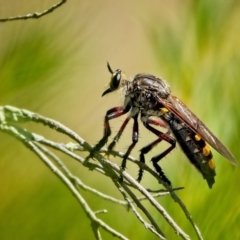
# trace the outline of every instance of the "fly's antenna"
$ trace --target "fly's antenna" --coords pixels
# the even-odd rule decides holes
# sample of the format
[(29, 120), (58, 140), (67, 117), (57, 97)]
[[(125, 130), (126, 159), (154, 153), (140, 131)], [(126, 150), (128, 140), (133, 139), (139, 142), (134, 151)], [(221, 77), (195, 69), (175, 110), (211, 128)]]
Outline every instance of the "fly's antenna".
[(108, 62), (107, 61), (107, 66), (110, 73), (113, 74), (113, 71), (110, 66)]

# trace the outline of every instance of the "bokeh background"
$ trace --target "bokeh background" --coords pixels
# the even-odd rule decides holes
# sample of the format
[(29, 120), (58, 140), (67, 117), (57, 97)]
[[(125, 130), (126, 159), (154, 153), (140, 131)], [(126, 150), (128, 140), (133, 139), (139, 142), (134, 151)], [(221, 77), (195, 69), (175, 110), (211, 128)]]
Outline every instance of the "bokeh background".
[[(105, 63), (109, 61), (113, 69), (121, 68), (130, 78), (141, 71), (166, 78), (172, 87), (172, 92), (188, 105), (229, 148), (238, 160), (240, 159), (240, 112), (239, 108), (240, 70), (240, 2), (236, 0), (206, 0), (166, 1), (160, 0), (138, 1), (128, 0), (120, 1), (104, 0), (100, 1), (72, 0), (50, 14), (37, 20), (17, 21), (0, 23), (0, 105), (11, 105), (30, 110), (55, 119), (70, 127), (90, 143), (94, 144), (102, 137), (103, 119), (106, 111), (111, 107), (121, 105), (121, 100), (117, 94), (110, 94), (101, 99), (101, 95), (110, 79)], [(0, 240), (17, 239), (93, 239), (89, 221), (76, 201), (66, 188), (42, 163), (35, 155), (10, 136), (0, 132)], [(161, 161), (161, 165), (174, 186), (185, 186), (179, 195), (191, 213), (205, 239), (240, 239), (240, 169), (229, 164), (222, 156), (213, 151), (217, 167), (216, 183), (211, 191), (198, 172), (188, 162), (178, 147), (174, 152)], [(87, 192), (81, 192), (90, 205), (94, 210), (107, 209), (108, 213), (99, 217), (131, 239), (157, 239), (140, 224), (132, 213), (117, 205), (106, 201)], [(0, 0), (0, 18), (43, 11), (57, 2), (53, 0), (39, 1), (15, 0)], [(110, 181), (95, 172), (90, 172), (69, 158), (63, 157), (64, 162), (87, 184), (107, 194), (117, 197), (121, 197)], [(178, 205), (168, 196), (158, 200), (190, 236), (196, 240), (195, 234)], [(63, 136), (36, 124), (24, 124), (25, 127), (60, 142), (67, 141)], [(141, 138), (132, 155), (138, 157), (140, 148), (156, 138), (141, 126), (140, 130)], [(116, 149), (123, 152), (131, 142), (131, 123), (129, 125)], [(158, 213), (151, 211), (170, 239), (178, 239), (172, 230)], [(146, 173), (142, 184), (153, 189), (159, 189), (160, 185)], [(113, 133), (117, 131), (124, 117), (111, 122)], [(149, 154), (147, 159), (163, 150), (167, 145), (161, 144)], [(137, 167), (128, 163), (128, 170), (133, 176), (137, 176)], [(101, 230), (104, 239), (114, 238)], [(112, 159), (120, 165), (121, 159)]]

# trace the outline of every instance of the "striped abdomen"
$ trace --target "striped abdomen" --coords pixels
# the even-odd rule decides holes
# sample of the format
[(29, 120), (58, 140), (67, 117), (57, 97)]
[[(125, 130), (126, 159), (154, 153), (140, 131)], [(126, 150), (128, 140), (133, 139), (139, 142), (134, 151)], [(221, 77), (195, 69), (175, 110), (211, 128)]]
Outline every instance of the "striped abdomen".
[(214, 178), (216, 174), (215, 171), (215, 165), (211, 151), (209, 147), (203, 139), (193, 131), (184, 123), (177, 118), (171, 113), (166, 113), (168, 114), (162, 117), (167, 122), (171, 129), (173, 134), (174, 135), (182, 150), (193, 165), (200, 171), (204, 178), (207, 182), (209, 187), (211, 188), (215, 181)]

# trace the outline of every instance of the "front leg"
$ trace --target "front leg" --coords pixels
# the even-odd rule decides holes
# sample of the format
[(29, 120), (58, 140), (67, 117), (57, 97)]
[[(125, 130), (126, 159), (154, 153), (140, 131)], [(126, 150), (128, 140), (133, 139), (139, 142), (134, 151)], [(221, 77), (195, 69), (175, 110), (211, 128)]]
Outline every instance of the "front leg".
[(117, 134), (114, 138), (112, 142), (109, 144), (108, 149), (109, 151), (113, 150), (116, 144), (119, 140), (126, 126), (131, 118), (131, 116), (128, 116), (123, 123)]
[(91, 151), (89, 155), (86, 159), (86, 161), (90, 158), (92, 158), (95, 152), (99, 151), (107, 142), (108, 138), (111, 134), (111, 130), (109, 122), (109, 120), (119, 117), (125, 114), (130, 110), (131, 106), (129, 105), (125, 106), (115, 107), (107, 111), (107, 112), (104, 119), (104, 134), (102, 138), (94, 147)]
[(138, 141), (139, 137), (139, 133), (138, 120), (138, 114), (137, 114), (133, 117), (132, 117), (134, 121), (132, 135), (132, 143), (128, 148), (126, 153), (124, 154), (121, 166), (122, 170), (125, 170), (126, 166), (127, 159), (130, 154), (132, 150), (135, 146)]

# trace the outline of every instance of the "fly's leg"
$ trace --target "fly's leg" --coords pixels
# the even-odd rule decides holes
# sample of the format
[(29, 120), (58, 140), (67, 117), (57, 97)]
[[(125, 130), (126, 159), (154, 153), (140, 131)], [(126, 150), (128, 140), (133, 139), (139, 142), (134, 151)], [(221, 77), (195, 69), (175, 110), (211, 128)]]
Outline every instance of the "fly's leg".
[[(146, 154), (154, 147), (163, 140), (160, 138), (158, 138), (158, 139), (144, 147), (140, 150), (140, 162), (141, 162), (145, 164), (145, 157), (144, 155)], [(140, 182), (142, 179), (144, 171), (144, 169), (140, 167), (139, 169), (137, 181)]]
[(113, 108), (107, 111), (106, 116), (105, 114), (104, 125), (104, 134), (102, 138), (94, 147), (91, 151), (89, 155), (86, 159), (86, 161), (90, 158), (92, 158), (95, 152), (99, 151), (107, 142), (108, 138), (111, 134), (111, 129), (109, 124), (109, 120), (119, 117), (125, 114), (130, 110), (131, 106), (129, 105), (125, 106), (127, 107), (122, 106)]
[(164, 128), (168, 128), (168, 125), (164, 122), (160, 120), (152, 119), (148, 118), (147, 121), (148, 124), (153, 124), (151, 125), (159, 126)]
[[(148, 122), (144, 122), (144, 126), (150, 131), (159, 137), (159, 138), (145, 147), (140, 150), (141, 154), (140, 155), (140, 161), (144, 163), (145, 161), (145, 156), (143, 156), (147, 153), (155, 146), (160, 142), (163, 140), (172, 145), (160, 154), (153, 157), (151, 160), (155, 169), (164, 182), (171, 186), (171, 183), (169, 179), (167, 178), (162, 169), (158, 164), (158, 162), (168, 154), (175, 148), (176, 144), (176, 140), (169, 135), (169, 132), (165, 133), (163, 133), (160, 131), (150, 126)], [(138, 181), (140, 181), (142, 177), (142, 173), (141, 170), (138, 177)]]
[(126, 118), (122, 125), (117, 134), (114, 138), (113, 140), (108, 147), (108, 150), (112, 150), (113, 149), (120, 138), (126, 126), (131, 118), (131, 116), (130, 116)]
[(138, 119), (138, 114), (137, 114), (133, 117), (132, 117), (134, 121), (133, 127), (132, 138), (132, 143), (129, 147), (126, 153), (124, 154), (121, 166), (122, 170), (125, 170), (126, 166), (126, 163), (127, 159), (131, 152), (134, 147), (138, 141), (139, 135), (139, 131), (138, 122), (137, 117)]
[[(146, 154), (154, 147), (163, 140), (160, 138), (158, 138), (158, 139), (144, 147), (140, 150), (140, 162), (144, 163), (145, 165), (145, 157), (144, 155)], [(168, 127), (166, 123), (160, 120), (152, 119), (148, 118), (145, 114), (142, 114), (141, 117), (141, 119), (143, 123), (147, 122), (149, 124), (156, 125), (154, 126), (159, 126), (165, 128), (167, 128)], [(140, 166), (139, 171), (137, 181), (141, 182), (143, 175), (144, 171)]]

